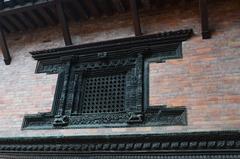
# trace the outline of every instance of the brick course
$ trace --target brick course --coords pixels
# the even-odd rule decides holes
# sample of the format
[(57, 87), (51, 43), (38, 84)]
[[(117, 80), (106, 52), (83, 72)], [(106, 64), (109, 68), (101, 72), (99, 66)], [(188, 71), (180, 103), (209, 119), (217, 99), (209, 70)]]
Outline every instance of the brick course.
[[(211, 25), (214, 30), (212, 38), (208, 40), (201, 40), (198, 11), (195, 2), (186, 8), (179, 9), (173, 6), (163, 7), (160, 11), (150, 12), (143, 12), (140, 14), (144, 33), (150, 33), (187, 28), (193, 28), (195, 33), (194, 37), (183, 43), (183, 59), (171, 60), (165, 63), (151, 64), (151, 72), (150, 99), (152, 105), (165, 104), (169, 105), (169, 107), (186, 106), (188, 113), (188, 126), (151, 127), (137, 128), (92, 129), (58, 130), (21, 131), (21, 125), (24, 114), (35, 114), (38, 112), (50, 112), (55, 89), (56, 75), (34, 74), (36, 62), (31, 57), (28, 52), (41, 49), (64, 46), (60, 27), (51, 27), (30, 32), (10, 35), (7, 39), (10, 47), (10, 51), (13, 59), (11, 65), (5, 67), (2, 57), (0, 57), (0, 133), (0, 137), (21, 136), (42, 136), (65, 135), (84, 135), (107, 134), (156, 133), (192, 131), (233, 130), (240, 128), (240, 21), (239, 17), (240, 3), (236, 0), (232, 0), (226, 1), (220, 0), (211, 4), (209, 13), (210, 17)], [(111, 18), (107, 18), (93, 19), (86, 22), (70, 24), (73, 37), (73, 42), (76, 44), (132, 36), (133, 32), (130, 14), (125, 14), (120, 16), (116, 15)]]

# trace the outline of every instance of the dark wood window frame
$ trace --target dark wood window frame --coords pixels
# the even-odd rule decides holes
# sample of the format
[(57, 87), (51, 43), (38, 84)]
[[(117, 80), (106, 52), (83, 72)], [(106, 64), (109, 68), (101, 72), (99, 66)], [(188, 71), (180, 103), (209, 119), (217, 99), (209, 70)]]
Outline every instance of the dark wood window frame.
[[(185, 107), (169, 108), (165, 106), (158, 106), (150, 107), (148, 101), (148, 87), (149, 83), (148, 78), (148, 65), (152, 62), (162, 62), (166, 60), (180, 58), (182, 57), (181, 46), (183, 41), (191, 37), (192, 29), (135, 37), (94, 43), (53, 49), (33, 52), (31, 53), (34, 59), (39, 60), (36, 69), (36, 73), (58, 74), (58, 78), (54, 100), (52, 108), (52, 112), (25, 116), (22, 129), (40, 129), (63, 128), (87, 128), (110, 127), (124, 127), (147, 126), (180, 125), (186, 125), (186, 111)], [(115, 84), (110, 86), (108, 82), (119, 82), (118, 76), (112, 75), (120, 72), (124, 77), (124, 81), (119, 87)], [(87, 86), (86, 79), (89, 75), (95, 77), (89, 78), (90, 86)], [(119, 89), (124, 89), (121, 96), (116, 94)], [(94, 93), (90, 91), (103, 91), (98, 93)], [(83, 106), (86, 110), (82, 111)], [(109, 104), (105, 102), (114, 102)], [(112, 86), (111, 90), (107, 90)], [(106, 105), (109, 107), (105, 108)]]

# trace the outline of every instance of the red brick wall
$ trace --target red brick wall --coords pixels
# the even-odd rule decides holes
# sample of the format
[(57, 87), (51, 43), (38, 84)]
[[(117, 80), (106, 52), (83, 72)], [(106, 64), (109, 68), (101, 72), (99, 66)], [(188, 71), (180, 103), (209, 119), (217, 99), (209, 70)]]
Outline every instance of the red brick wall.
[[(195, 37), (183, 43), (183, 59), (168, 61), (162, 64), (151, 64), (151, 104), (155, 105), (160, 104), (167, 104), (170, 106), (186, 106), (188, 113), (188, 126), (151, 127), (143, 128), (125, 128), (103, 129), (47, 130), (21, 131), (21, 125), (24, 114), (35, 114), (38, 112), (46, 112), (50, 111), (55, 88), (56, 75), (34, 74), (36, 63), (27, 52), (34, 50), (63, 46), (63, 41), (58, 27), (42, 29), (32, 32), (22, 34), (10, 35), (8, 41), (13, 59), (10, 66), (5, 66), (1, 56), (0, 59), (0, 137), (15, 136), (27, 136), (72, 135), (116, 134), (131, 133), (158, 133), (192, 131), (233, 130), (240, 128), (240, 4), (238, 0), (232, 0), (226, 1), (220, 0), (210, 5), (210, 16), (211, 26), (214, 30), (212, 38), (208, 40), (201, 40), (198, 11), (196, 3), (181, 9), (171, 6), (165, 7), (158, 11), (149, 13), (141, 13), (141, 19), (144, 33), (150, 33), (187, 28), (193, 28), (195, 33)], [(103, 18), (86, 22), (71, 24), (71, 32), (73, 36), (74, 44), (131, 36), (133, 35), (130, 15), (126, 14), (121, 16), (117, 15), (111, 18)]]

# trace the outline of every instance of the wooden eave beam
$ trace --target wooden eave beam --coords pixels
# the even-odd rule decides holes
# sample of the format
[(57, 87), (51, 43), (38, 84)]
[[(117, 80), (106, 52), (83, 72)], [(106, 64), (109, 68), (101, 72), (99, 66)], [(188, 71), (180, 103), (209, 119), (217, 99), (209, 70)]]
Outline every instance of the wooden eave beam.
[(96, 6), (96, 5), (93, 0), (85, 0), (83, 1), (86, 6), (91, 12), (91, 14), (95, 17), (99, 17), (101, 14), (99, 10)]
[(151, 9), (151, 4), (150, 0), (141, 0), (141, 3), (143, 6), (144, 7), (147, 9)]
[(74, 6), (73, 6), (69, 3), (65, 3), (63, 4), (64, 8), (64, 13), (65, 11), (67, 15), (68, 13), (72, 19), (73, 18), (75, 21), (79, 21), (80, 20), (80, 16), (79, 16), (77, 11), (76, 10)]
[(202, 36), (203, 39), (207, 39), (211, 38), (211, 34), (209, 28), (208, 10), (207, 3), (208, 5), (207, 0), (199, 0), (199, 7), (201, 20)]
[(106, 1), (98, 0), (93, 1), (95, 2), (97, 9), (98, 7), (101, 13), (100, 15), (104, 15), (111, 16), (113, 13), (113, 5), (111, 1), (105, 0)]
[(10, 30), (4, 26), (2, 22), (0, 22), (1, 27), (2, 25), (3, 32), (7, 34), (10, 33)]
[(48, 24), (49, 25), (55, 25), (56, 24), (54, 20), (52, 18), (48, 13), (45, 7), (40, 7), (42, 8), (38, 8), (39, 15), (40, 13), (41, 15), (45, 20)]
[(3, 55), (5, 64), (8, 65), (9, 65), (11, 61), (11, 57), (9, 51), (5, 37), (5, 34), (4, 34), (2, 26), (0, 24), (0, 45)]
[(79, 14), (80, 18), (85, 20), (86, 19), (90, 18), (89, 17), (88, 13), (86, 11), (83, 7), (78, 0), (74, 0), (70, 2), (72, 2), (72, 6), (73, 4), (75, 8), (78, 8), (76, 9)]
[(18, 18), (20, 18), (23, 23), (29, 28), (27, 29), (34, 29), (35, 27), (35, 25), (24, 15), (25, 14), (21, 12), (17, 14)]
[(47, 7), (46, 9), (48, 13), (52, 18), (56, 24), (59, 23), (59, 20), (56, 13), (56, 7)]
[[(15, 26), (13, 26), (13, 25), (8, 22), (10, 21), (7, 21), (5, 17), (1, 17), (0, 15), (0, 18), (1, 24), (5, 26), (9, 31), (10, 32), (15, 32), (16, 30)], [(3, 27), (3, 26), (2, 25), (2, 27)]]
[(8, 16), (7, 16), (10, 21), (19, 29), (17, 30), (25, 30), (28, 28), (15, 16), (17, 15), (10, 15)]
[(38, 27), (42, 27), (46, 26), (44, 22), (45, 21), (42, 21), (36, 13), (36, 12), (33, 11), (35, 10), (27, 10), (29, 11), (25, 11), (25, 15), (26, 13), (37, 26)]
[(40, 0), (42, 1), (38, 1), (34, 3), (30, 2), (22, 6), (20, 5), (18, 5), (12, 8), (6, 8), (2, 10), (0, 10), (0, 15), (2, 15), (15, 14), (19, 12), (23, 12), (29, 10), (35, 9), (41, 7), (45, 7), (49, 6), (54, 5), (54, 0)]
[(126, 11), (126, 9), (122, 1), (123, 0), (112, 0), (112, 2), (114, 6), (120, 14), (121, 13), (122, 13)]
[(140, 22), (140, 20), (138, 12), (137, 4), (136, 0), (129, 0), (130, 4), (131, 10), (133, 21), (134, 29), (136, 37), (137, 36), (143, 35), (142, 34)]
[(64, 13), (63, 5), (61, 0), (55, 0), (57, 13), (59, 20), (63, 33), (63, 34), (65, 45), (72, 45), (72, 42), (70, 33), (68, 23), (66, 19), (66, 17)]

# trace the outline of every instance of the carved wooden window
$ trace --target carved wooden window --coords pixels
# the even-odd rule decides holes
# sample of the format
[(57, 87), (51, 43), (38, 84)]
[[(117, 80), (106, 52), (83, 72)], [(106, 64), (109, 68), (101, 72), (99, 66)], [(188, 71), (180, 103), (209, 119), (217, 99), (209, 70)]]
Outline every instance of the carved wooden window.
[(58, 73), (58, 81), (53, 105), (52, 112), (48, 113), (42, 113), (35, 115), (26, 115), (23, 124), (23, 129), (60, 128), (110, 127), (147, 126), (176, 125), (182, 125), (186, 124), (186, 117), (185, 108), (149, 107), (148, 100), (148, 83), (149, 70), (148, 66), (150, 62), (156, 61), (160, 62), (169, 59), (182, 57), (181, 50), (181, 42), (191, 36), (192, 30), (180, 30), (182, 31), (171, 32), (160, 34), (109, 41), (55, 49), (49, 50), (45, 50), (31, 53), (38, 62), (36, 73)]
[[(127, 110), (132, 106), (137, 105), (134, 103), (130, 103), (126, 101), (136, 101), (138, 96), (130, 92), (133, 92), (142, 87), (141, 82), (137, 83), (130, 82), (137, 76), (141, 76), (141, 69), (137, 70), (136, 65), (141, 66), (142, 58), (130, 58), (128, 59), (121, 59), (111, 60), (111, 62), (95, 62), (85, 63), (78, 65), (73, 66), (74, 68), (71, 79), (72, 78), (74, 82), (73, 89), (77, 90), (75, 94), (77, 98), (73, 104), (73, 114), (87, 114), (88, 116), (92, 114), (111, 113), (121, 113)], [(132, 96), (135, 99), (131, 99)]]

